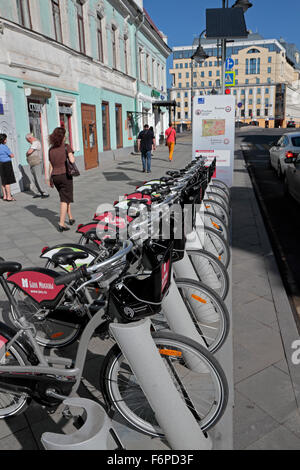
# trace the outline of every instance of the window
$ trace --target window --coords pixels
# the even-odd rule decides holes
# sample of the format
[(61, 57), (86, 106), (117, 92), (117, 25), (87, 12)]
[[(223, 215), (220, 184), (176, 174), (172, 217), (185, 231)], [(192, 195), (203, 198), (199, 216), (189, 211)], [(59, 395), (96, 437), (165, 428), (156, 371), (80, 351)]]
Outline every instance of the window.
[(270, 67), (268, 67), (268, 72), (266, 73), (271, 73), (272, 68)]
[(249, 84), (249, 79), (246, 79), (245, 82), (247, 84)]
[(32, 26), (30, 12), (29, 1), (27, 0), (17, 0), (17, 5), (18, 19), (20, 24), (25, 27), (32, 30)]
[(252, 105), (253, 104), (253, 100), (251, 99), (249, 99), (249, 105)]
[(220, 76), (220, 71), (218, 69), (216, 72), (216, 76)]
[(177, 107), (180, 108), (181, 107), (181, 103), (179, 102), (177, 102)]
[(78, 0), (76, 2), (77, 16), (78, 36), (79, 46), (79, 50), (80, 52), (85, 54), (85, 43), (84, 26), (83, 9), (83, 5), (82, 1)]
[(245, 90), (243, 88), (241, 91), (241, 95), (245, 95)]
[(255, 53), (259, 53), (261, 52), (257, 49), (253, 48), (251, 49), (247, 52), (248, 54)]
[(194, 72), (193, 75), (194, 78), (197, 77), (197, 72)]
[(268, 78), (267, 81), (268, 84), (271, 84), (271, 78)]
[[(216, 82), (216, 86), (219, 87), (220, 85), (220, 79), (217, 79)], [(234, 91), (236, 91), (235, 89)]]
[(150, 58), (149, 54), (146, 54), (146, 71), (147, 83), (149, 84), (151, 83), (150, 70)]
[(177, 98), (180, 98), (180, 94), (181, 93), (177, 92)]
[(177, 114), (177, 118), (180, 119), (181, 119), (181, 114), (179, 111)]
[(256, 84), (259, 84), (260, 83), (260, 79), (258, 78), (256, 78)]
[(186, 88), (189, 88), (190, 84), (189, 86), (189, 82), (186, 82)]
[(260, 72), (260, 58), (253, 58), (249, 59), (246, 59), (246, 74), (259, 74)]
[[(143, 80), (143, 65), (142, 56), (143, 52), (142, 48), (139, 48), (139, 76), (140, 80)], [(154, 73), (154, 62), (152, 63), (153, 67), (153, 76), (155, 76)]]
[(179, 83), (178, 86), (180, 88), (182, 88), (182, 83)]
[(212, 81), (209, 81), (209, 85), (211, 88), (212, 84)]
[(245, 111), (243, 108), (241, 111), (241, 117), (245, 117)]
[(272, 61), (272, 57), (268, 57), (268, 63), (271, 63)]
[(193, 82), (193, 86), (196, 87), (197, 87), (197, 82)]
[(261, 109), (257, 108), (256, 113), (257, 117), (260, 117), (260, 110)]
[(184, 105), (186, 107), (188, 107), (188, 102), (185, 102)]
[(204, 77), (205, 75), (203, 70), (201, 73), (201, 77)]
[[(117, 43), (116, 32), (117, 30), (115, 26), (113, 24), (111, 32), (112, 38), (112, 60), (113, 58), (112, 65), (115, 70), (117, 67)], [(142, 57), (141, 58), (142, 60)]]
[(265, 94), (269, 94), (269, 88), (266, 88), (265, 90)]
[(238, 65), (238, 61), (239, 63), (238, 59), (235, 59), (235, 65)]
[(185, 66), (185, 68), (188, 68), (188, 63), (186, 61)]
[(265, 98), (265, 105), (267, 106), (269, 103), (269, 99), (267, 98)]
[(237, 90), (233, 90), (233, 95), (237, 95)]
[(268, 108), (265, 108), (265, 116), (268, 116)]
[(253, 93), (253, 89), (249, 89), (249, 94), (252, 95)]
[(189, 78), (189, 72), (186, 72), (186, 78)]
[(61, 42), (62, 42), (62, 32), (61, 23), (60, 10), (59, 1), (57, 0), (52, 0), (51, 2), (52, 6), (52, 10), (54, 29), (55, 37), (56, 41)]
[(235, 70), (235, 74), (237, 77), (238, 73), (238, 69)]
[[(98, 13), (97, 16), (97, 36), (98, 56), (98, 60), (102, 62), (103, 62), (103, 45), (102, 26), (102, 19), (100, 15)], [(125, 53), (125, 69), (126, 67), (126, 62), (127, 62), (126, 58), (127, 50)], [(124, 38), (124, 44), (126, 41), (125, 36)], [(125, 48), (127, 47), (125, 46), (124, 46)]]
[(185, 92), (184, 95), (184, 97), (188, 97), (188, 92)]
[(182, 74), (180, 73), (178, 73), (178, 78), (181, 79), (182, 78)]
[(183, 64), (181, 62), (180, 64), (180, 68), (183, 68)]
[(249, 109), (248, 114), (249, 112), (249, 117), (252, 117), (252, 109)]
[(203, 87), (205, 86), (205, 82), (203, 80), (201, 83), (202, 88)]
[(261, 104), (261, 99), (259, 97), (257, 100), (257, 104)]
[(212, 71), (209, 71), (209, 75), (208, 73), (209, 77), (212, 77)]
[(175, 68), (179, 68), (179, 64), (177, 63), (176, 62)]
[(188, 112), (185, 112), (185, 119), (189, 118), (188, 117)]

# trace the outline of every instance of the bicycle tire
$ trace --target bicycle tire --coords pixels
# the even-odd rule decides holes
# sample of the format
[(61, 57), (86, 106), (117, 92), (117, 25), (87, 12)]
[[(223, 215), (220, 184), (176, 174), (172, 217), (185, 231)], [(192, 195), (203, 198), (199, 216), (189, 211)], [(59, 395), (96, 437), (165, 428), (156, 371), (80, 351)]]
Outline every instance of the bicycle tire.
[[(61, 348), (73, 343), (77, 338), (81, 332), (81, 328), (80, 324), (61, 321), (56, 318), (51, 318), (51, 311), (46, 309), (41, 309), (35, 301), (25, 294), (17, 287), (13, 287), (12, 293), (17, 303), (19, 310), (25, 317), (28, 322), (34, 325), (36, 332), (35, 338), (39, 345), (48, 348)], [(16, 315), (12, 304), (8, 314), (11, 325), (15, 325)]]
[[(223, 263), (215, 256), (211, 253), (205, 250), (197, 249), (199, 250), (187, 250), (187, 254), (192, 264), (200, 282), (206, 285), (212, 289), (224, 300), (226, 299), (229, 289), (230, 282), (228, 273)], [(202, 264), (199, 266), (200, 262)], [(204, 259), (204, 263), (202, 262)]]
[[(15, 393), (4, 390), (2, 392), (0, 387), (0, 419), (5, 419), (13, 417), (18, 415), (24, 412), (27, 408), (31, 400), (31, 399), (25, 392), (19, 393)], [(9, 352), (6, 353), (0, 362), (1, 366), (6, 365), (16, 366), (17, 365), (22, 366), (30, 364), (25, 353), (17, 345), (13, 345), (9, 348)], [(6, 337), (5, 333), (0, 333), (1, 337)], [(10, 338), (5, 338), (8, 340)]]
[(228, 185), (221, 180), (216, 178), (213, 178), (210, 183), (211, 183), (211, 185), (219, 186), (221, 188), (229, 195), (230, 195), (230, 189)]
[(209, 192), (213, 192), (220, 195), (226, 202), (228, 206), (230, 203), (230, 197), (228, 193), (222, 188), (218, 186), (212, 184), (207, 187), (207, 191)]
[[(199, 344), (204, 346), (214, 355), (222, 346), (226, 340), (230, 329), (230, 316), (224, 301), (217, 295), (215, 291), (199, 281), (185, 278), (175, 278), (175, 283), (178, 290), (189, 314), (199, 335)], [(151, 318), (156, 331), (163, 329), (170, 330), (163, 310)], [(191, 339), (197, 341), (196, 336)]]
[(227, 226), (229, 226), (229, 223), (230, 219), (228, 211), (220, 204), (216, 201), (214, 201), (207, 199), (203, 199), (204, 210), (207, 211), (214, 213), (222, 219)]
[[(184, 391), (192, 402), (193, 408), (197, 413), (199, 425), (203, 431), (207, 431), (217, 423), (225, 411), (228, 400), (228, 384), (222, 368), (210, 352), (194, 341), (183, 336), (168, 332), (153, 332), (152, 337), (168, 370), (176, 368), (176, 374), (172, 374), (172, 379), (177, 387)], [(100, 384), (103, 395), (111, 414), (116, 410), (133, 427), (146, 434), (157, 437), (163, 437), (164, 433), (157, 423), (153, 412), (142, 390), (136, 380), (127, 361), (118, 345), (114, 345), (105, 357), (100, 374)], [(198, 360), (198, 365), (204, 367), (203, 374), (197, 374), (184, 363), (184, 355), (194, 354), (194, 358)], [(200, 387), (201, 377), (205, 389), (202, 393), (198, 390), (191, 398), (192, 390), (187, 390), (188, 380), (192, 380), (191, 374), (193, 374), (193, 381), (192, 385), (195, 390), (195, 383)], [(209, 403), (209, 413), (204, 417), (199, 409), (195, 409), (195, 398), (201, 402), (201, 409)], [(165, 348), (180, 352), (181, 356), (177, 355), (176, 357), (165, 356), (160, 352)], [(208, 385), (211, 381), (214, 391), (208, 389)], [(191, 402), (184, 396), (185, 401), (189, 407)]]
[(206, 191), (205, 194), (205, 199), (207, 199), (211, 201), (215, 201), (222, 205), (225, 210), (229, 213), (229, 204), (222, 196), (217, 193), (215, 193), (212, 191)]
[[(228, 242), (229, 238), (229, 230), (228, 228), (222, 219), (218, 216), (217, 215), (207, 211), (203, 211), (204, 219), (204, 223), (208, 228), (212, 228), (222, 235)], [(201, 216), (203, 214), (200, 214), (200, 218)]]
[[(231, 256), (230, 253), (230, 248), (228, 242), (221, 236), (219, 232), (211, 228), (204, 226), (203, 233), (198, 230), (197, 232), (199, 236), (199, 240), (201, 243), (201, 248), (217, 257), (218, 260), (224, 265), (226, 269), (228, 268)], [(190, 250), (187, 245), (187, 250)]]

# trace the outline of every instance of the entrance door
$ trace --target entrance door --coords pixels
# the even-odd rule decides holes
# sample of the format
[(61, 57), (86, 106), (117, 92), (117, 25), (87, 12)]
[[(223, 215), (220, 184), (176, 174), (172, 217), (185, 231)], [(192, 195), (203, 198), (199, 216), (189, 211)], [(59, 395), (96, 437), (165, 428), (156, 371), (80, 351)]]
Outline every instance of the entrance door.
[(82, 104), (81, 108), (82, 114), (82, 126), (83, 136), (84, 154), (85, 168), (86, 170), (98, 167), (98, 144), (97, 140), (96, 117), (96, 107), (93, 105)]
[(11, 189), (12, 193), (20, 192), (20, 188), (21, 174), (19, 169), (19, 165), (17, 143), (17, 135), (15, 123), (15, 118), (13, 108), (13, 101), (12, 96), (8, 91), (0, 93), (0, 97), (3, 104), (3, 114), (0, 114), (0, 133), (3, 133), (7, 135), (7, 144), (10, 149), (14, 155), (12, 161), (14, 173), (15, 175), (16, 183), (11, 185)]

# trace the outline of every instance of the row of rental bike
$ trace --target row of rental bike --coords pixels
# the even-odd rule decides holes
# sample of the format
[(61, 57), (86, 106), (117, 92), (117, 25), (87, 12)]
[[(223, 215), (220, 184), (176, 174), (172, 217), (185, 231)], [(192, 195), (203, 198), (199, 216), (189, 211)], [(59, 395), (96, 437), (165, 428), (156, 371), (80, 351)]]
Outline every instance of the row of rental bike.
[[(32, 400), (49, 409), (55, 409), (68, 397), (75, 397), (81, 382), (91, 337), (98, 336), (102, 341), (113, 340), (114, 344), (100, 363), (99, 370), (94, 371), (97, 375), (107, 414), (120, 414), (130, 426), (145, 434), (160, 437), (166, 435), (159, 418), (135, 373), (133, 364), (114, 336), (114, 327), (132, 325), (146, 318), (150, 319), (150, 333), (156, 350), (180, 396), (203, 432), (215, 426), (225, 411), (228, 399), (228, 384), (222, 368), (214, 355), (226, 341), (230, 326), (230, 316), (225, 302), (229, 289), (228, 267), (230, 262), (229, 234), (230, 212), (230, 189), (221, 181), (213, 177), (216, 169), (215, 159), (209, 166), (203, 157), (198, 157), (183, 169), (168, 171), (163, 178), (148, 181), (114, 203), (109, 210), (98, 210), (87, 223), (78, 226), (78, 244), (63, 243), (43, 248), (40, 256), (44, 263), (43, 267), (22, 267), (19, 263), (0, 259), (0, 284), (8, 300), (9, 308), (3, 312), (3, 320), (0, 324), (0, 418), (9, 418), (23, 412)], [(76, 355), (72, 358), (63, 356), (63, 348), (76, 342)], [(150, 374), (147, 362), (144, 366), (144, 375)]]

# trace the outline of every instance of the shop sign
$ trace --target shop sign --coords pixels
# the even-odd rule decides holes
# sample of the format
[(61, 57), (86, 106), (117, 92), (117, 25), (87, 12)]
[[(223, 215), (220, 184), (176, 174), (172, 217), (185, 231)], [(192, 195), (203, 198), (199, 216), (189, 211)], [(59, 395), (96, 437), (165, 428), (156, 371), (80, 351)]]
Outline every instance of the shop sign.
[(39, 103), (33, 103), (29, 102), (28, 107), (29, 107), (29, 111), (34, 112), (36, 112), (41, 113), (43, 108), (43, 104)]
[(59, 108), (59, 113), (61, 114), (65, 114), (72, 115), (72, 108), (73, 107), (69, 106), (60, 105)]
[(156, 91), (157, 90), (152, 90), (151, 95), (151, 96), (156, 98), (160, 98), (160, 92)]

